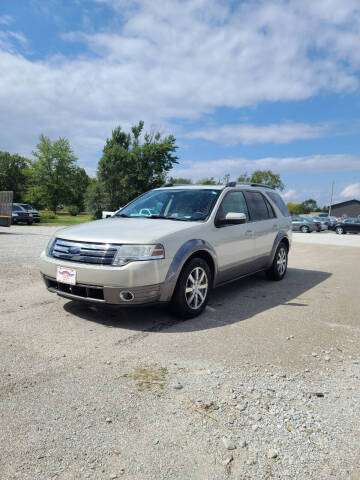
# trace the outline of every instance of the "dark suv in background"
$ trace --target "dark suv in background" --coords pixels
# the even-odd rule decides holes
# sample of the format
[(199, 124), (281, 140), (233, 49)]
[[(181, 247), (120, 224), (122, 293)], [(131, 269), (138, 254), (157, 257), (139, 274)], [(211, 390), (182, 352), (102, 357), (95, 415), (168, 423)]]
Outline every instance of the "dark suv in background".
[(33, 218), (32, 215), (28, 213), (25, 209), (18, 204), (14, 203), (12, 207), (12, 222), (13, 224), (22, 223), (26, 223), (30, 226), (33, 222)]
[(39, 211), (29, 204), (25, 203), (17, 203), (15, 204), (20, 206), (26, 211), (30, 214), (32, 215), (33, 221), (33, 222), (38, 223), (40, 222), (40, 216)]

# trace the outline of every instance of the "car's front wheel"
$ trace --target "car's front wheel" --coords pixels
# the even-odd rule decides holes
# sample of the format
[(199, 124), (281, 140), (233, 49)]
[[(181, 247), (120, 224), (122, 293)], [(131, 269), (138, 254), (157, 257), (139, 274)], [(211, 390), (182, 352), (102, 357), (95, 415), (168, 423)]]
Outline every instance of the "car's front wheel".
[(309, 233), (310, 231), (309, 227), (308, 227), (304, 225), (303, 224), (300, 229), (302, 233)]
[(200, 314), (205, 308), (208, 301), (209, 290), (211, 286), (212, 276), (210, 268), (208, 264), (204, 259), (195, 257), (191, 259), (188, 263), (186, 263), (181, 272), (174, 292), (171, 304), (173, 312), (179, 316), (186, 319), (195, 317)]
[(268, 279), (278, 281), (283, 279), (285, 275), (287, 270), (288, 258), (288, 249), (285, 243), (281, 242), (278, 247), (275, 253), (274, 259), (271, 267), (265, 272)]
[(336, 227), (336, 233), (340, 235), (345, 233), (343, 228), (339, 226), (340, 227)]

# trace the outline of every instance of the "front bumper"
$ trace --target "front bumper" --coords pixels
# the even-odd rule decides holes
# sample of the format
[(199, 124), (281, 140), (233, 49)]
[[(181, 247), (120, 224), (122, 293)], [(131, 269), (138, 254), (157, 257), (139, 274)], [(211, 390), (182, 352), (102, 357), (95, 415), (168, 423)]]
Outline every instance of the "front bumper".
[[(165, 281), (169, 263), (166, 259), (162, 260), (132, 262), (123, 267), (117, 267), (101, 265), (91, 265), (65, 261), (49, 257), (43, 252), (40, 258), (40, 270), (48, 290), (66, 298), (99, 303), (117, 304), (126, 306), (147, 304), (170, 301), (175, 286), (174, 281)], [(56, 271), (58, 266), (66, 267), (77, 270), (77, 281), (75, 287), (56, 281)], [(123, 295), (129, 291), (130, 295)]]
[(128, 306), (135, 305), (144, 305), (170, 301), (168, 294), (169, 289), (167, 284), (158, 284), (141, 287), (134, 287), (130, 288), (124, 287), (118, 287), (98, 286), (83, 284), (78, 284), (74, 286), (57, 282), (55, 278), (48, 277), (43, 275), (44, 281), (49, 291), (65, 298), (94, 303), (98, 303)]

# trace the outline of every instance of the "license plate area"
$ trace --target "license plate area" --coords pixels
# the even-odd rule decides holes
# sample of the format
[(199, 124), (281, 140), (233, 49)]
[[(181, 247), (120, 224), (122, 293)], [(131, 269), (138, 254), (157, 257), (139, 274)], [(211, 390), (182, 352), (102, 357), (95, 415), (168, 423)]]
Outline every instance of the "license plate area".
[(65, 267), (61, 267), (59, 266), (57, 267), (56, 278), (57, 282), (64, 283), (70, 285), (76, 285), (76, 270)]

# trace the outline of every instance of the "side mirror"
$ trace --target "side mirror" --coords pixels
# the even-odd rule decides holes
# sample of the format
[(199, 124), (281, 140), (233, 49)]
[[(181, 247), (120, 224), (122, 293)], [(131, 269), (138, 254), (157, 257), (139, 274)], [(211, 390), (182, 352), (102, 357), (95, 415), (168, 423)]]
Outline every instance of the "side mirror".
[(246, 223), (246, 215), (243, 213), (234, 212), (230, 212), (226, 214), (225, 218), (219, 219), (217, 219), (216, 224), (218, 226), (229, 225), (233, 225), (242, 224)]

